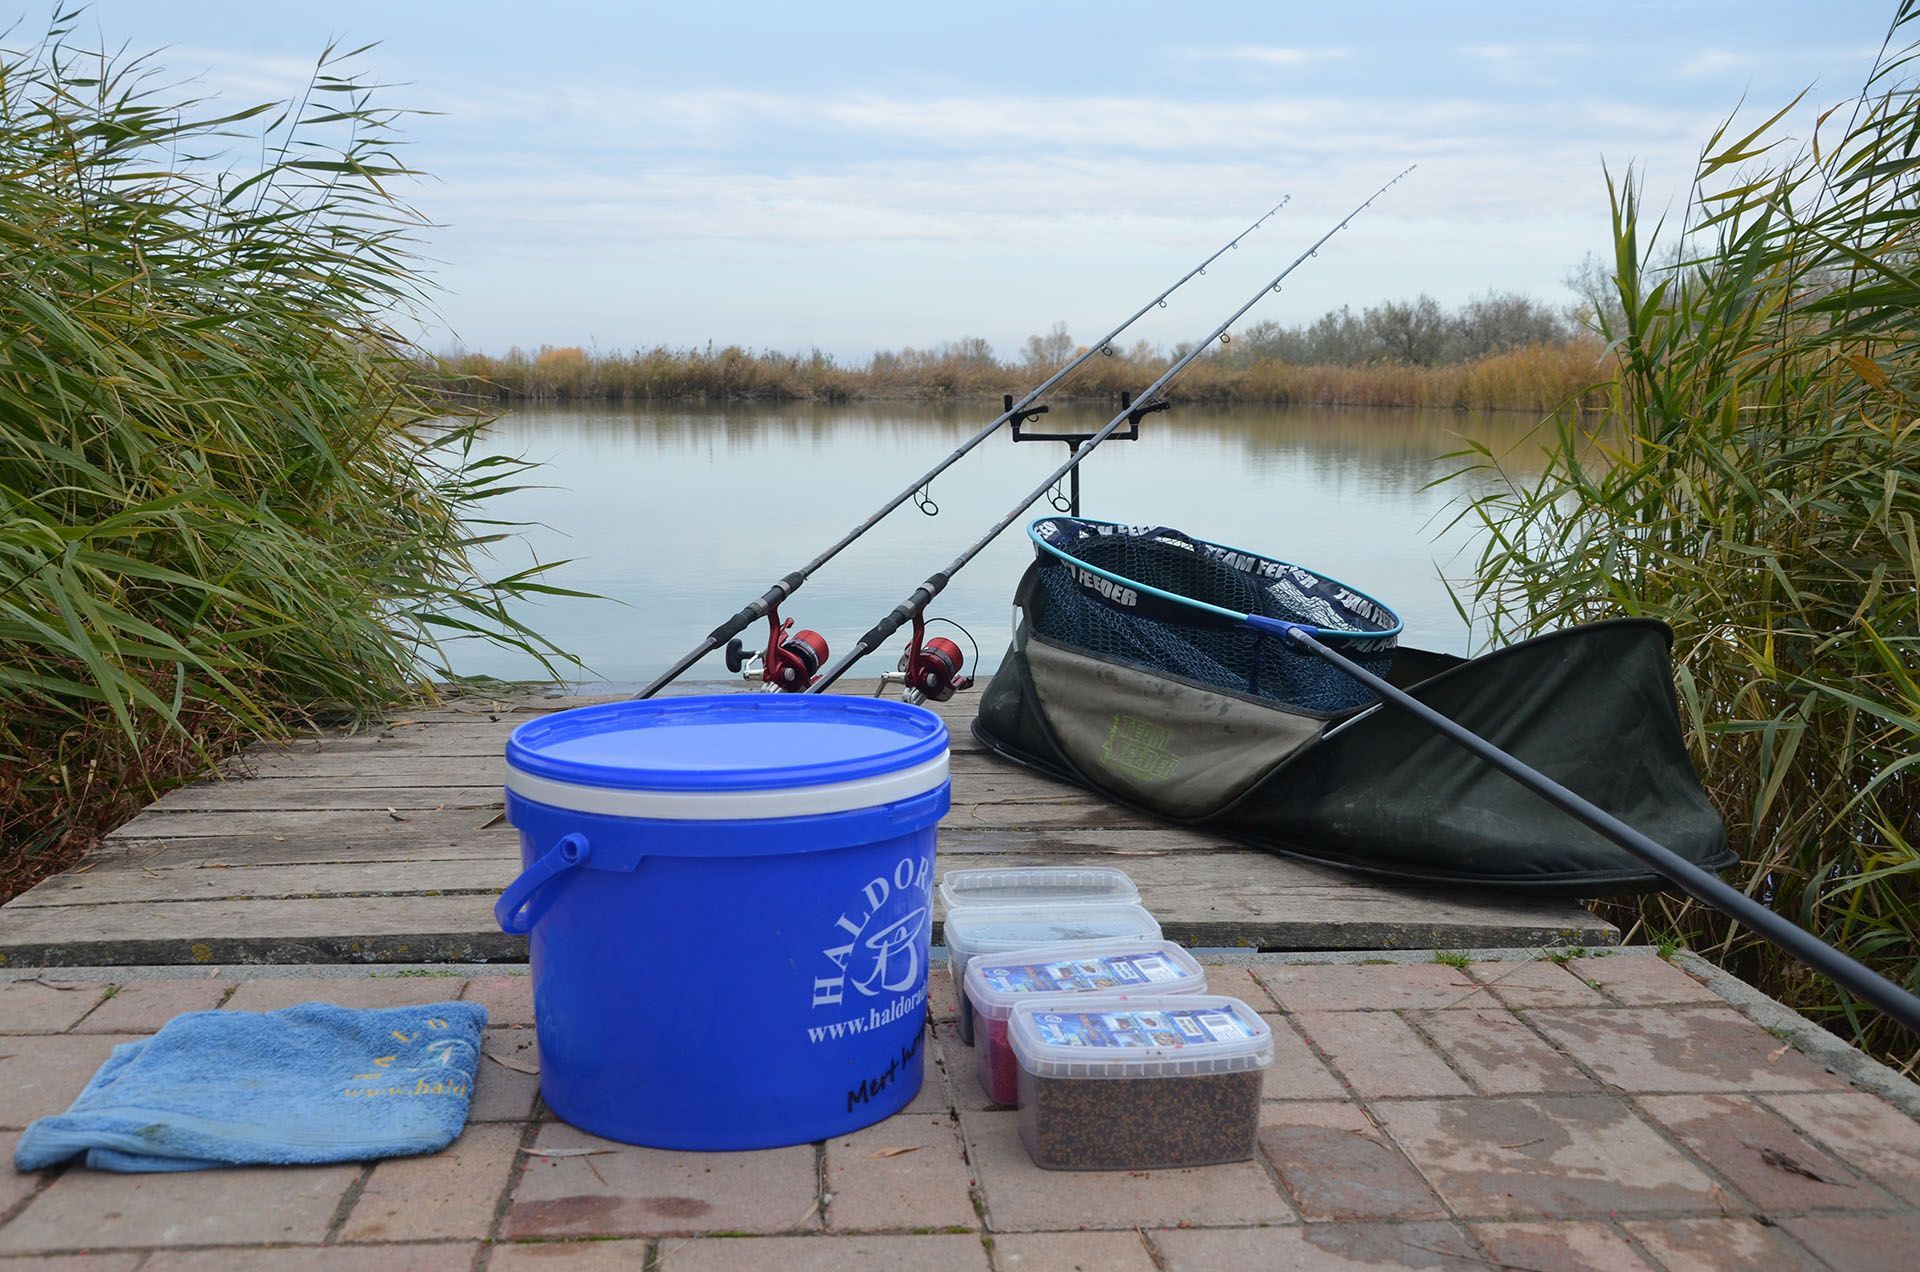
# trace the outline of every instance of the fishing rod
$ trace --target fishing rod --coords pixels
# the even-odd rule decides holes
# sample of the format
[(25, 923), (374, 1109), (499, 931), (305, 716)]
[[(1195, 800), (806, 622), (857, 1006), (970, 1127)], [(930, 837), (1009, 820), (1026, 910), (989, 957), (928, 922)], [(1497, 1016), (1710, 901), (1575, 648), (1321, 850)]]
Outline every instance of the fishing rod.
[(1704, 904), (1722, 912), (1920, 1035), (1920, 997), (1897, 985), (1624, 822), (1324, 644), (1299, 623), (1245, 614), (1242, 619), (1251, 628), (1279, 635), (1359, 681), (1379, 696), (1487, 763), (1534, 794), (1626, 850)]
[(1154, 397), (1267, 294), (1278, 291), (1287, 277), (1390, 188), (1411, 173), (1417, 165), (1410, 165), (1363, 201), (1256, 292), (1134, 399), (1124, 402), (1122, 411), (1075, 449), (1066, 460), (954, 560), (926, 580), (859, 640), (854, 649), (823, 670), (806, 691), (823, 693), (855, 663), (874, 650), (905, 623), (913, 623), (912, 638), (899, 670), (905, 675), (909, 700), (942, 699), (967, 683), (926, 658), (923, 617), (925, 606), (945, 588), (950, 580), (1027, 509), (1128, 420), (1136, 425), (1142, 415), (1168, 407)]
[[(809, 562), (772, 584), (767, 591), (714, 629), (699, 645), (686, 654), (634, 696), (638, 700), (653, 696), (714, 650), (727, 646), (728, 670), (740, 673), (757, 659), (761, 677), (769, 687), (791, 691), (805, 689), (829, 653), (825, 640), (815, 631), (792, 632), (792, 620), (781, 621), (777, 607), (825, 564), (1010, 421), (1026, 422), (1049, 409), (1035, 403), (1098, 353), (1111, 351), (1111, 343), (1153, 308), (1165, 306), (1166, 299), (1282, 209), (1292, 198), (1287, 195), (1242, 231), (1015, 402), (1008, 400), (1005, 410)], [(763, 616), (769, 619), (769, 641), (764, 653), (745, 657), (735, 637)]]

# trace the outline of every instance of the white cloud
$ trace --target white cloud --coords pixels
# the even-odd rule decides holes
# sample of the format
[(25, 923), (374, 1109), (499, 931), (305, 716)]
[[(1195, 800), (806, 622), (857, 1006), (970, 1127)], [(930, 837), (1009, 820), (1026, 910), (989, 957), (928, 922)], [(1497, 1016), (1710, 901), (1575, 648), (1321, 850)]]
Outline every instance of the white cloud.
[(1688, 78), (1702, 77), (1753, 65), (1755, 61), (1751, 56), (1719, 48), (1708, 48), (1681, 63), (1675, 70), (1676, 75)]
[(1196, 60), (1213, 60), (1246, 61), (1281, 66), (1301, 66), (1316, 62), (1341, 60), (1351, 56), (1351, 50), (1343, 48), (1306, 48), (1258, 45), (1242, 45), (1219, 49), (1196, 49), (1187, 51), (1187, 56)]

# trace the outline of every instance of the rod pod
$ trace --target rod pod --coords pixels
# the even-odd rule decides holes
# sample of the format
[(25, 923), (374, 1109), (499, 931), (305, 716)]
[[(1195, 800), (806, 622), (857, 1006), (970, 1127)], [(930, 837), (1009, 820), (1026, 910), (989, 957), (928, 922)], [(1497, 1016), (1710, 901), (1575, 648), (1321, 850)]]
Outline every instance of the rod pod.
[(1220, 248), (1059, 369), (996, 417), (811, 561), (772, 584), (767, 591), (714, 629), (698, 646), (683, 656), (633, 697), (648, 699), (676, 680), (703, 657), (721, 647), (755, 621), (767, 615), (801, 587), (810, 576), (1009, 421), (1025, 417), (1036, 402), (1150, 311), (1165, 304), (1166, 299), (1278, 212), (1291, 200), (1289, 194)]
[(942, 570), (932, 575), (860, 639), (855, 647), (820, 673), (807, 692), (824, 692), (853, 665), (885, 641), (898, 628), (914, 619), (951, 579), (1027, 509), (1127, 421), (1163, 407), (1154, 398), (1269, 292), (1278, 292), (1284, 280), (1389, 189), (1417, 168), (1411, 164), (1364, 200), (1257, 291), (1135, 398), (1131, 404), (1073, 450), (1072, 454), (1004, 516)]

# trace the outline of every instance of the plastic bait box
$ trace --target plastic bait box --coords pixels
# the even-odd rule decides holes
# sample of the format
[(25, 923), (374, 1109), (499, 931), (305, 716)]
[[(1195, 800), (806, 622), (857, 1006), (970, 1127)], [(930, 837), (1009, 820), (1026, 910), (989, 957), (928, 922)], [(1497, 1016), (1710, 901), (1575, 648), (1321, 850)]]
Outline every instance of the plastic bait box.
[(945, 934), (953, 983), (959, 998), (959, 1022), (962, 1041), (971, 1045), (974, 1040), (973, 1010), (965, 991), (965, 971), (973, 957), (1033, 949), (1043, 946), (1099, 940), (1159, 940), (1161, 927), (1149, 912), (1136, 903), (1071, 902), (1063, 903), (964, 905), (947, 910)]
[(1108, 1170), (1188, 1167), (1246, 1160), (1254, 1157), (1264, 1072), (1274, 1060), (1270, 1028), (1250, 1007), (1235, 998), (1206, 995), (1143, 995), (1124, 998), (1040, 999), (1015, 1005), (1009, 1020), (1009, 1040), (1018, 1065), (1019, 1124), (1024, 1145), (1035, 1164), (1046, 1169)]
[(942, 878), (939, 894), (948, 909), (986, 905), (1101, 904), (1138, 904), (1138, 888), (1124, 871), (1108, 867), (1020, 867), (1016, 868), (982, 868), (947, 871)]
[(1186, 951), (1171, 941), (1126, 940), (1080, 942), (974, 957), (964, 972), (964, 993), (972, 1008), (977, 1033), (976, 1072), (982, 1089), (995, 1103), (1011, 1105), (1017, 1102), (1019, 1069), (1008, 1040), (1008, 1020), (1016, 1003), (1038, 1000), (1038, 996), (1204, 994), (1207, 984), (1204, 968)]

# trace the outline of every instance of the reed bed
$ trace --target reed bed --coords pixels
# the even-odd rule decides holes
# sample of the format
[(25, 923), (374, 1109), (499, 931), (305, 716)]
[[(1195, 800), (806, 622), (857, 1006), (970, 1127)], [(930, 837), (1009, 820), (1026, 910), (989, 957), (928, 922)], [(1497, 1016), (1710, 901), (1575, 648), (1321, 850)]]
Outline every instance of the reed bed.
[[(1610, 189), (1618, 314), (1601, 318), (1618, 357), (1606, 387), (1608, 430), (1563, 415), (1544, 426), (1549, 463), (1536, 481), (1481, 447), (1465, 467), (1503, 482), (1471, 507), (1489, 537), (1466, 598), (1490, 618), (1494, 640), (1618, 613), (1656, 616), (1673, 625), (1680, 697), (1694, 759), (1741, 855), (1739, 887), (1908, 988), (1920, 988), (1920, 858), (1912, 841), (1920, 818), (1920, 613), (1920, 284), (1914, 273), (1920, 220), (1914, 0), (1903, 0), (1887, 44), (1860, 97), (1829, 112), (1803, 145), (1787, 136), (1784, 110), (1754, 129), (1723, 124), (1705, 147), (1683, 227), (1649, 224), (1632, 178)], [(1645, 936), (1684, 943), (1893, 1062), (1914, 1068), (1920, 1041), (1709, 909), (1673, 896), (1656, 896), (1610, 910)]]
[[(387, 324), (387, 314), (423, 298), (407, 235), (419, 222), (391, 192), (410, 175), (397, 152), (396, 113), (376, 105), (338, 49), (323, 55), (304, 100), (223, 113), (172, 91), (148, 61), (77, 51), (65, 11), (37, 47), (0, 50), (0, 529), (0, 898), (67, 862), (100, 831), (246, 738), (276, 735), (316, 717), (357, 717), (426, 693), (447, 674), (450, 640), (499, 640), (552, 660), (563, 656), (511, 617), (509, 601), (543, 589), (538, 570), (490, 582), (478, 570), (477, 548), (511, 528), (487, 517), (487, 502), (521, 479), (521, 465), (477, 448), (478, 416), (416, 386), (416, 356)], [(225, 161), (230, 153), (254, 157), (243, 171)]]
[[(449, 355), (420, 364), (421, 382), (466, 400), (500, 403), (598, 401), (753, 400), (964, 399), (1020, 392), (1049, 375), (1055, 365), (998, 361), (981, 341), (964, 341), (935, 349), (877, 353), (864, 368), (845, 367), (819, 351), (801, 355), (738, 348), (591, 353), (572, 347), (545, 347), (531, 354), (518, 350), (498, 358), (476, 353)], [(1167, 394), (1174, 401), (1287, 405), (1422, 407), (1476, 411), (1519, 410), (1541, 413), (1577, 401), (1599, 406), (1604, 348), (1598, 340), (1578, 338), (1554, 344), (1532, 345), (1453, 364), (1427, 365), (1381, 361), (1360, 365), (1302, 365), (1271, 358), (1244, 360), (1227, 353), (1198, 359)], [(1111, 400), (1149, 384), (1169, 361), (1153, 351), (1137, 350), (1091, 360), (1055, 394), (1060, 399)]]

